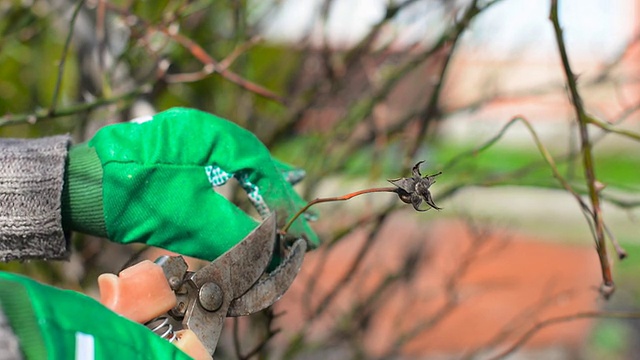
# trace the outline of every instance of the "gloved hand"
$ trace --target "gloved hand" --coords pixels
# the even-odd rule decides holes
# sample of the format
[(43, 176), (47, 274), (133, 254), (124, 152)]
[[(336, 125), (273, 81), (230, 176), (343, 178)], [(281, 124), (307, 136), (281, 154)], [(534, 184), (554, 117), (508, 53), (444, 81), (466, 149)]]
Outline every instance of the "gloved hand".
[[(230, 122), (210, 114), (191, 109), (175, 108), (155, 115), (151, 121), (140, 123), (123, 123), (104, 127), (87, 143), (70, 148), (63, 200), (63, 221), (66, 228), (107, 238), (119, 243), (141, 242), (186, 255), (208, 260), (213, 260), (241, 240), (258, 225), (255, 220), (214, 190), (234, 177), (247, 192), (249, 199), (263, 218), (274, 210), (281, 225), (305, 204), (283, 176), (283, 172), (298, 178), (289, 168), (273, 159), (265, 146), (251, 133)], [(301, 216), (288, 231), (295, 236), (304, 236), (313, 244), (318, 244), (318, 237)]]
[(26, 359), (180, 359), (186, 360), (191, 358), (168, 341), (160, 337), (142, 325), (129, 320), (111, 311), (90, 297), (70, 290), (63, 290), (38, 283), (23, 276), (0, 272), (0, 302), (2, 309), (20, 342), (20, 347)]

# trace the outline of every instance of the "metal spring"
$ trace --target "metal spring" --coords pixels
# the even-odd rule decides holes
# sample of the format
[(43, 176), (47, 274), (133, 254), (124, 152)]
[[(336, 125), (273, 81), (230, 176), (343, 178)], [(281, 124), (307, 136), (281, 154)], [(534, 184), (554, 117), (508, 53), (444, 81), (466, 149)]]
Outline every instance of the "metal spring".
[(161, 316), (147, 322), (145, 324), (150, 330), (158, 335), (162, 338), (167, 340), (171, 342), (175, 341), (177, 336), (174, 330), (173, 331), (173, 326), (170, 322), (168, 316)]

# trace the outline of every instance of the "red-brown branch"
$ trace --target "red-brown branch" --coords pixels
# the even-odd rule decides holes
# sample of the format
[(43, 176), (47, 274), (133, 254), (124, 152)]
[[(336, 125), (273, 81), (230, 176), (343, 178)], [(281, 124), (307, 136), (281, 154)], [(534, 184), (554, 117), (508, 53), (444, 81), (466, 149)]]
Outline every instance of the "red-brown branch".
[(309, 202), (294, 215), (289, 221), (282, 229), (283, 232), (286, 232), (291, 226), (295, 220), (312, 206), (320, 203), (340, 201), (345, 201), (357, 196), (369, 193), (391, 192), (396, 193), (397, 187), (383, 187), (381, 188), (372, 188), (361, 190), (347, 194), (342, 196), (334, 197), (321, 198), (317, 198)]

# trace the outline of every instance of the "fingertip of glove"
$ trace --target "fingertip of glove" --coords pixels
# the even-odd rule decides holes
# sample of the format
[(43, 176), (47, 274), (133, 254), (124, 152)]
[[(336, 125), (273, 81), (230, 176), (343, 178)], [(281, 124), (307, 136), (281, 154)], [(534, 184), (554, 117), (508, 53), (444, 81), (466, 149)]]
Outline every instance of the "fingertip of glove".
[(285, 181), (287, 181), (290, 185), (294, 185), (298, 183), (304, 179), (306, 175), (306, 171), (304, 169), (298, 168), (274, 158), (273, 157), (273, 161), (277, 169), (282, 175)]
[(300, 182), (305, 178), (306, 174), (306, 172), (302, 169), (293, 169), (295, 170), (291, 170), (283, 172), (282, 173), (283, 177), (289, 184), (294, 185), (295, 185)]

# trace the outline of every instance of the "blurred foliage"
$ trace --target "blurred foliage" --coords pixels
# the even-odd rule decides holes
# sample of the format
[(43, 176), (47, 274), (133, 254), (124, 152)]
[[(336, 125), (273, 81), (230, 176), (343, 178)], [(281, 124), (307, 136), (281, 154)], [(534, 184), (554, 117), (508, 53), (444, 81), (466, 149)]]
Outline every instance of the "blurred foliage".
[(634, 335), (632, 329), (622, 320), (603, 320), (598, 322), (591, 336), (588, 348), (588, 352), (584, 355), (586, 359), (621, 359), (630, 358), (629, 348), (632, 343), (631, 338)]

